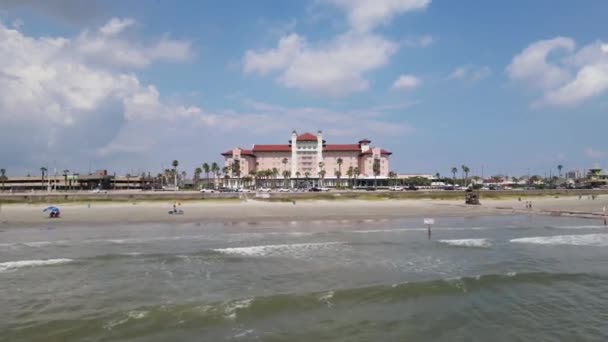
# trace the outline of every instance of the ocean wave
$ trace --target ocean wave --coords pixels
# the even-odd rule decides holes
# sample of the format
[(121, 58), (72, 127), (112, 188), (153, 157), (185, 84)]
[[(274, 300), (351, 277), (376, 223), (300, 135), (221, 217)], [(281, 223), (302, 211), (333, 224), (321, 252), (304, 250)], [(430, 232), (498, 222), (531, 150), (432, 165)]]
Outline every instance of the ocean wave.
[(327, 248), (330, 246), (344, 244), (344, 242), (323, 242), (321, 243), (303, 243), (289, 244), (267, 245), (240, 247), (234, 247), (213, 249), (213, 251), (225, 254), (242, 256), (255, 257), (281, 255), (288, 254), (296, 256), (300, 255), (302, 252), (315, 251)]
[(585, 246), (595, 246), (604, 247), (608, 246), (608, 234), (582, 234), (580, 235), (566, 235), (548, 236), (530, 237), (511, 239), (510, 242), (513, 243), (535, 244), (542, 245), (562, 245)]
[[(422, 231), (426, 231), (429, 229), (426, 227), (419, 227), (417, 228), (399, 228), (379, 229), (359, 230), (345, 231), (343, 232), (354, 233), (364, 234), (375, 233), (384, 233), (405, 232)], [(477, 230), (485, 230), (489, 228), (485, 227), (435, 227), (431, 229), (434, 231), (456, 231)]]
[(438, 242), (452, 246), (459, 247), (468, 247), (487, 248), (492, 246), (492, 242), (488, 239), (481, 238), (479, 239), (462, 239), (442, 240), (438, 240)]
[(33, 267), (55, 265), (68, 263), (73, 261), (72, 259), (62, 258), (57, 259), (52, 259), (30, 260), (25, 260), (5, 262), (0, 263), (0, 272), (10, 271), (26, 267)]

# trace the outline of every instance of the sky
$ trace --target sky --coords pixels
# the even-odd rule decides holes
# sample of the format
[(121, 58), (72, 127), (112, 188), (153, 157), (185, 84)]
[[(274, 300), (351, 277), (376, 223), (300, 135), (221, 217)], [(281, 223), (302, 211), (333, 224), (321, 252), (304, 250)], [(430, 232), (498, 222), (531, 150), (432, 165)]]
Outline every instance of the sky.
[(0, 168), (7, 169), (7, 175), (38, 174), (41, 166), (83, 172), (100, 169), (120, 173), (162, 172), (176, 158), (188, 173), (205, 162), (223, 162), (220, 153), (237, 146), (247, 148), (254, 144), (288, 143), (292, 129), (301, 132), (322, 130), (327, 143), (352, 143), (366, 137), (376, 146), (392, 151), (391, 169), (399, 173), (425, 173), (451, 175), (451, 168), (467, 165), (474, 174), (494, 175), (555, 174), (560, 163), (567, 170), (608, 167), (608, 141), (605, 133), (608, 123), (608, 27), (605, 23), (608, 1), (598, 0), (475, 1), (421, 0), (258, 0), (158, 1), (0, 0)]

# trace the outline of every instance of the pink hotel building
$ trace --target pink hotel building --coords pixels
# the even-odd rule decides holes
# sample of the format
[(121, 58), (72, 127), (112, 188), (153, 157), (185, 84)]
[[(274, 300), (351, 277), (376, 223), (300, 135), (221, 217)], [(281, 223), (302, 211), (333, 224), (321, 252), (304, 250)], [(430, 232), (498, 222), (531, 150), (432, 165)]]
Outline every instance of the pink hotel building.
[[(229, 168), (230, 186), (238, 186), (240, 178), (261, 170), (270, 170), (277, 169), (279, 184), (284, 184), (285, 180), (283, 176), (284, 171), (288, 171), (292, 187), (308, 186), (319, 184), (321, 170), (326, 171), (321, 184), (325, 186), (337, 186), (337, 178), (336, 171), (341, 171), (341, 182), (344, 186), (348, 181), (347, 172), (351, 166), (353, 169), (358, 168), (359, 174), (352, 177), (357, 179), (357, 185), (372, 185), (375, 178), (380, 182), (388, 178), (389, 170), (389, 157), (392, 153), (380, 148), (370, 146), (371, 140), (363, 139), (355, 144), (326, 144), (321, 131), (314, 135), (310, 133), (299, 134), (294, 130), (288, 144), (264, 145), (254, 144), (250, 150), (239, 148), (234, 148), (223, 153), (225, 166)], [(374, 163), (379, 163), (379, 172), (374, 176)], [(342, 166), (338, 164), (338, 159), (342, 159)], [(239, 167), (234, 167), (236, 162)]]

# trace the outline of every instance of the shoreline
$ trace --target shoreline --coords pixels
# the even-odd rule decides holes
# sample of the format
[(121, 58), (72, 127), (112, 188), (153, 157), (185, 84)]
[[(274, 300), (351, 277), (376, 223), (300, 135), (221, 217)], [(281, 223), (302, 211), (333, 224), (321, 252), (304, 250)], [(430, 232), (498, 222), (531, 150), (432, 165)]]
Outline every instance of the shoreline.
[(534, 209), (525, 209), (525, 200), (511, 199), (482, 199), (482, 206), (466, 206), (463, 201), (422, 199), (381, 199), (367, 200), (351, 199), (329, 200), (299, 200), (295, 203), (282, 201), (246, 200), (248, 201), (178, 200), (178, 208), (184, 211), (184, 215), (172, 215), (167, 213), (173, 208), (173, 201), (91, 202), (72, 202), (59, 205), (62, 212), (61, 219), (50, 219), (41, 211), (48, 205), (41, 203), (31, 204), (17, 203), (0, 205), (0, 229), (26, 227), (97, 226), (119, 224), (158, 224), (268, 222), (384, 219), (392, 219), (418, 217), (437, 217), (507, 215), (543, 215), (586, 218), (603, 220), (602, 206), (608, 206), (608, 196), (604, 195), (593, 200), (587, 199), (578, 199), (578, 196), (532, 198)]

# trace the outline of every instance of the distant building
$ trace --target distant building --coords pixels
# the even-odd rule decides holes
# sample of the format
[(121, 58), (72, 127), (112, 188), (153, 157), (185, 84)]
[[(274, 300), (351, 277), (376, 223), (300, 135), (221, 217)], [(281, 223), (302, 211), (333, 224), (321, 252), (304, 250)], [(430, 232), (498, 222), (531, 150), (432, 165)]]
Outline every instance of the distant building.
[(580, 179), (584, 178), (584, 175), (582, 171), (578, 170), (572, 170), (565, 173), (565, 178), (568, 179), (574, 179), (572, 180)]
[[(378, 147), (371, 146), (371, 140), (363, 139), (357, 143), (345, 144), (327, 144), (320, 131), (315, 135), (308, 133), (298, 135), (294, 130), (287, 144), (276, 144), (268, 145), (254, 144), (251, 149), (235, 148), (222, 153), (227, 171), (224, 184), (231, 187), (241, 186), (243, 177), (256, 175), (260, 171), (270, 170), (276, 172), (269, 182), (276, 184), (283, 184), (287, 181), (293, 187), (304, 187), (316, 185), (331, 186), (337, 186), (339, 177), (341, 185), (346, 185), (349, 180), (360, 186), (371, 185), (374, 181), (388, 184), (389, 166), (389, 158), (392, 153)], [(350, 178), (348, 174), (349, 169), (356, 171)]]

